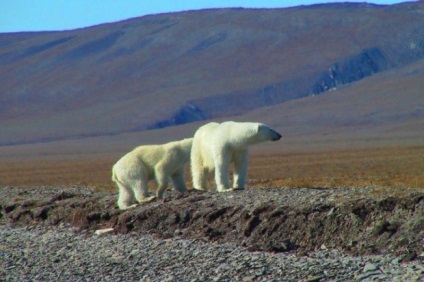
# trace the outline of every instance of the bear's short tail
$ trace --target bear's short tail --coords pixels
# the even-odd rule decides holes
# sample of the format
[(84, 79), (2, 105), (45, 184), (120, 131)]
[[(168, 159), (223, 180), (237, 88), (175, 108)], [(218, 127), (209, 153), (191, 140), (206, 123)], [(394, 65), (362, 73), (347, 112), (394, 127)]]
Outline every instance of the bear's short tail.
[(114, 182), (116, 182), (116, 177), (114, 169), (112, 169), (112, 175), (111, 180)]
[(112, 170), (112, 175), (111, 179), (112, 181), (117, 183), (121, 183), (121, 182), (118, 178), (115, 172), (114, 167)]

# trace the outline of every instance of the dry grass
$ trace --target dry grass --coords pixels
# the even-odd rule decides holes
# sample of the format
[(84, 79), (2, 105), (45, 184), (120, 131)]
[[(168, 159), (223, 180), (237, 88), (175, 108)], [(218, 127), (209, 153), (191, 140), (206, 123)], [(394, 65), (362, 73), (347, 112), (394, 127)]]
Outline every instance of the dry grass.
[[(424, 147), (409, 147), (405, 148), (391, 148), (377, 149), (315, 152), (309, 153), (282, 153), (274, 156), (255, 154), (250, 157), (248, 187), (277, 187), (281, 186), (296, 187), (360, 187), (371, 186), (383, 188), (384, 191), (395, 191), (415, 189), (424, 191)], [(115, 187), (110, 178), (110, 170), (117, 157), (86, 158), (82, 157), (68, 159), (63, 157), (58, 159), (36, 159), (0, 161), (0, 186), (45, 186), (58, 185), (67, 186), (82, 185), (95, 187), (100, 190), (115, 191)], [(191, 187), (191, 181), (187, 184)]]
[(64, 158), (35, 160), (31, 159), (27, 160), (0, 162), (0, 186), (16, 186), (20, 187), (41, 186), (53, 186), (57, 185), (64, 186), (72, 186), (79, 185), (95, 187), (102, 190), (108, 190), (115, 189), (110, 179), (111, 175), (110, 173), (112, 165), (117, 160), (111, 158), (87, 159), (82, 157), (78, 159), (73, 158), (69, 159)]
[(400, 196), (413, 191), (424, 191), (424, 147), (410, 147), (408, 148), (393, 148), (318, 152), (314, 153), (290, 154), (274, 156), (257, 156), (252, 159), (252, 164), (249, 173), (251, 186), (260, 187), (279, 187), (283, 186), (290, 187), (324, 188), (335, 187), (373, 187), (370, 193), (377, 197), (387, 195)]
[(302, 187), (328, 187), (351, 186), (355, 187), (374, 186), (407, 187), (424, 187), (424, 147), (411, 147), (407, 148), (393, 148), (360, 150), (330, 151), (313, 153), (291, 154), (285, 154), (274, 156), (257, 156), (253, 158), (249, 174), (251, 179), (256, 182), (256, 185)]

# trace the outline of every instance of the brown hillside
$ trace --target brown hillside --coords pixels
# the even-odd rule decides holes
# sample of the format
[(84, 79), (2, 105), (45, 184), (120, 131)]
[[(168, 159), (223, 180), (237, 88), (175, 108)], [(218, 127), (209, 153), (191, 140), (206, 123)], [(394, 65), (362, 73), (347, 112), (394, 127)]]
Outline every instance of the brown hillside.
[[(387, 128), (386, 133), (398, 127), (410, 137), (421, 123), (423, 99), (420, 93), (423, 72), (419, 62), (424, 56), (424, 2), (412, 2), (398, 5), (382, 6), (363, 4), (331, 4), (279, 9), (222, 9), (155, 15), (73, 31), (34, 33), (0, 34), (0, 145), (17, 144), (121, 134), (194, 121), (228, 117), (235, 114), (269, 122), (288, 134), (321, 135), (345, 130), (350, 133), (377, 132), (372, 127)], [(329, 93), (321, 102), (309, 107), (309, 99), (285, 103), (290, 100), (326, 93), (334, 88), (339, 90)], [(398, 70), (416, 62), (415, 69), (409, 74)], [(381, 73), (366, 84), (353, 82)], [(266, 110), (266, 115), (252, 111), (275, 106), (272, 111)], [(354, 93), (371, 96), (356, 99)], [(402, 92), (402, 99), (394, 94)]]

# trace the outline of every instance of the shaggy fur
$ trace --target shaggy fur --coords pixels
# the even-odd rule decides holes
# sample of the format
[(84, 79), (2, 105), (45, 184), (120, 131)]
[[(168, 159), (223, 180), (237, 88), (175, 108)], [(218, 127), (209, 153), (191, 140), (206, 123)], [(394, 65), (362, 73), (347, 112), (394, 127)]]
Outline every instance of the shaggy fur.
[[(280, 139), (281, 135), (269, 127), (260, 123), (227, 121), (220, 124), (215, 122), (209, 123), (199, 128), (194, 135), (191, 156), (191, 169), (194, 188), (200, 190), (207, 190), (207, 174), (215, 172), (215, 180), (218, 192), (230, 191), (236, 189), (244, 189), (248, 165), (248, 147), (255, 144), (267, 141), (275, 141)], [(229, 167), (232, 162), (234, 165), (233, 186), (230, 190), (229, 179)]]
[[(192, 138), (191, 138), (159, 145), (150, 145), (140, 146), (123, 156), (112, 168), (112, 180), (116, 183), (119, 190), (118, 205), (119, 209), (128, 209), (136, 206), (135, 200), (139, 203), (143, 203), (151, 201), (157, 198), (162, 199), (170, 179), (175, 190), (185, 194), (187, 190), (184, 170), (185, 164), (189, 162), (192, 143)], [(148, 180), (155, 180), (157, 185), (156, 196), (149, 193), (148, 188)]]

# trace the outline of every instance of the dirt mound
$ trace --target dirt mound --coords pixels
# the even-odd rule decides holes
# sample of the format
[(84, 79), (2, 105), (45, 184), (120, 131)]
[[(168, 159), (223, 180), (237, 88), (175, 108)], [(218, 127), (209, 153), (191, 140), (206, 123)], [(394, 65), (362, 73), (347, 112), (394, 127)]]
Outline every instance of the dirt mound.
[(165, 202), (154, 202), (126, 211), (119, 211), (116, 206), (116, 194), (110, 193), (95, 192), (85, 187), (20, 189), (4, 187), (0, 189), (0, 223), (18, 226), (43, 223), (55, 226), (62, 223), (69, 223), (76, 227), (92, 230), (111, 227), (117, 232), (124, 233), (133, 232), (155, 234), (161, 237), (178, 237), (222, 242), (227, 241), (236, 242), (253, 250), (260, 250), (277, 252), (290, 251), (304, 253), (318, 249), (340, 249), (355, 255), (386, 253), (392, 253), (406, 260), (414, 259), (423, 252), (424, 224), (424, 192), (411, 192), (402, 197), (374, 196), (372, 188), (355, 189), (345, 188), (330, 189), (282, 188), (253, 189), (221, 194), (213, 192), (204, 193), (192, 191), (183, 196), (168, 190)]

